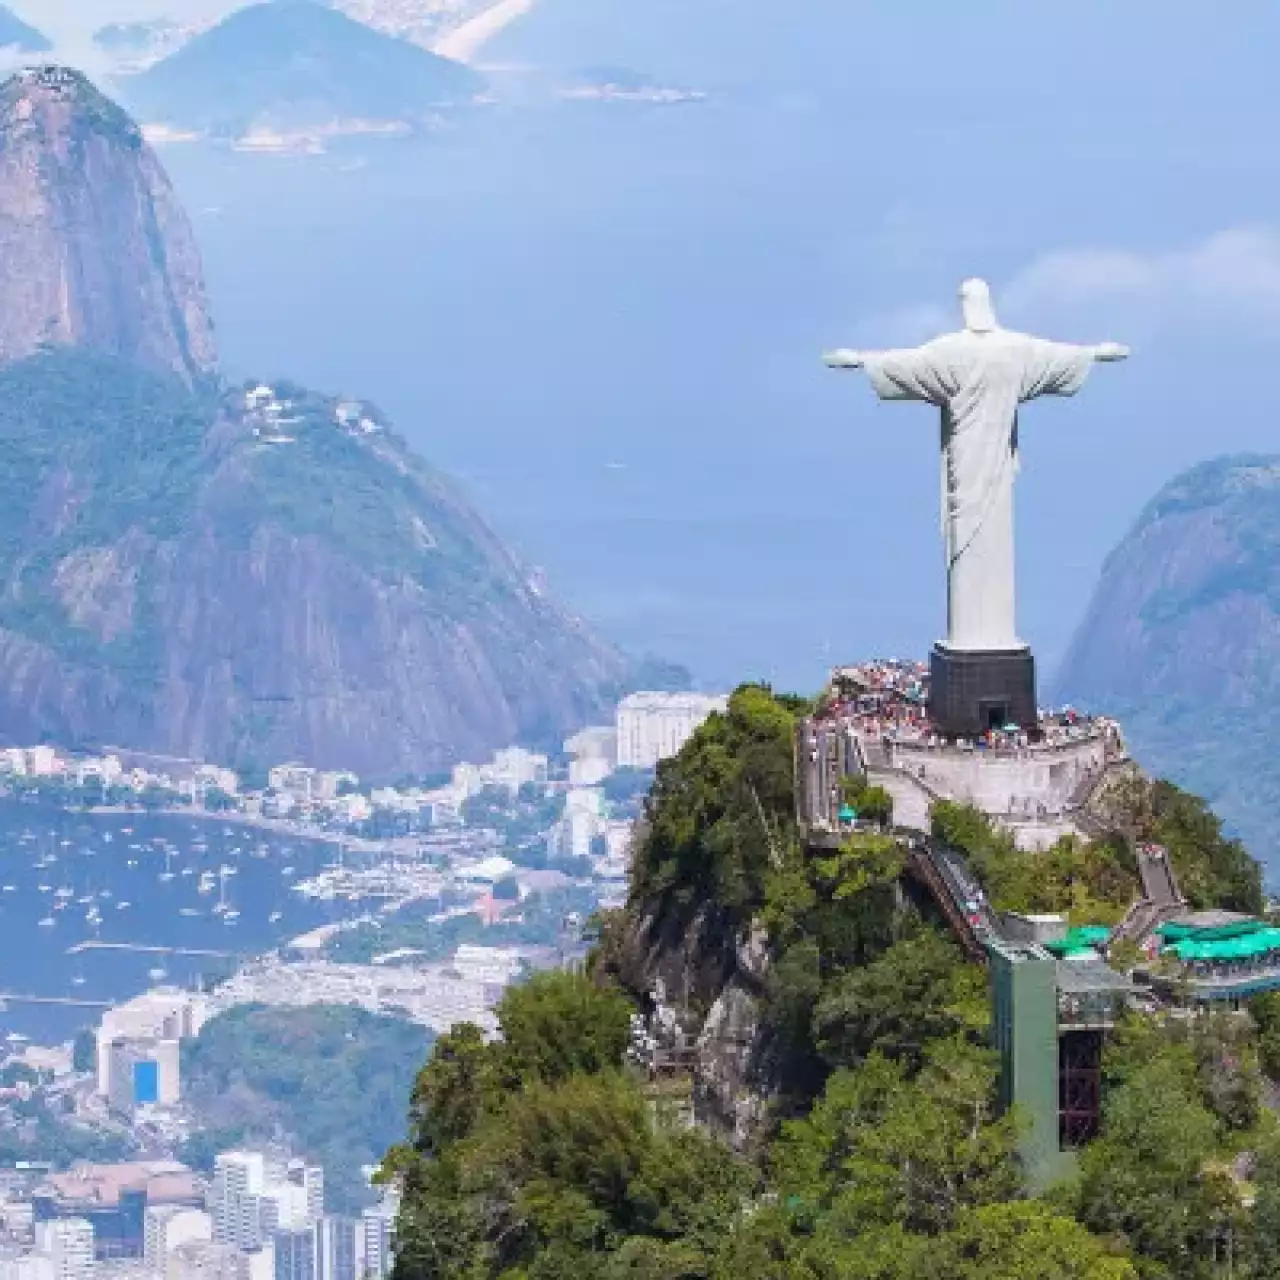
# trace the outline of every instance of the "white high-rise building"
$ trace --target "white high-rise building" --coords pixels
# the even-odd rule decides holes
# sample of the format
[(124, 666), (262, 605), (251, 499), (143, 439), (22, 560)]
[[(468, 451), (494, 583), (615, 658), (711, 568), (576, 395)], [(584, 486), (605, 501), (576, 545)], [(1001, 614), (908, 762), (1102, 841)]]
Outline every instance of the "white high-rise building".
[(54, 1280), (89, 1280), (94, 1266), (94, 1236), (92, 1224), (84, 1218), (60, 1218), (37, 1223), (35, 1227), (36, 1252), (48, 1258), (52, 1266)]
[(362, 1215), (361, 1225), (363, 1238), (363, 1276), (372, 1280), (384, 1280), (390, 1273), (394, 1259), (394, 1236), (396, 1216), (398, 1211), (398, 1199), (394, 1193), (388, 1193), (379, 1204), (365, 1210)]
[(261, 1152), (231, 1150), (221, 1153), (215, 1159), (213, 1182), (209, 1205), (213, 1224), (212, 1239), (239, 1248), (251, 1248), (261, 1243), (262, 1235), (258, 1199), (265, 1185), (265, 1159)]
[(166, 1280), (273, 1280), (273, 1257), (270, 1247), (244, 1252), (230, 1244), (214, 1241), (190, 1240), (177, 1245), (169, 1252), (163, 1274)]
[(210, 1204), (214, 1239), (245, 1251), (259, 1248), (279, 1232), (310, 1230), (323, 1214), (324, 1185), (323, 1168), (294, 1159), (284, 1164), (259, 1151), (227, 1151), (216, 1156)]
[[(179, 1101), (180, 1091), (178, 1041), (198, 1034), (207, 1016), (205, 997), (174, 989), (161, 989), (144, 993), (104, 1014), (97, 1035), (97, 1092), (106, 1098), (132, 1096), (137, 1082), (132, 1077), (140, 1062), (149, 1061), (155, 1066), (138, 1076), (149, 1096), (141, 1100), (169, 1104)], [(143, 1051), (149, 1043), (155, 1050), (147, 1060)], [(130, 1045), (129, 1052), (119, 1052), (117, 1046)], [(125, 1072), (129, 1078), (121, 1080), (116, 1077)]]
[(144, 1222), (144, 1259), (148, 1267), (160, 1275), (166, 1271), (168, 1255), (175, 1248), (190, 1241), (211, 1241), (213, 1225), (211, 1215), (200, 1210), (180, 1205), (159, 1204), (147, 1207)]
[(619, 705), (616, 716), (618, 766), (651, 769), (664, 759), (676, 755), (700, 725), (714, 712), (723, 712), (728, 706), (728, 697), (688, 693), (638, 692), (627, 696)]
[(514, 795), (523, 785), (546, 782), (549, 762), (547, 757), (519, 747), (509, 747), (495, 752), (492, 762), (481, 770), (485, 785), (502, 788)]
[(564, 742), (564, 752), (572, 757), (569, 767), (569, 780), (571, 787), (589, 787), (600, 784), (617, 766), (617, 732), (614, 726), (593, 726), (581, 730)]

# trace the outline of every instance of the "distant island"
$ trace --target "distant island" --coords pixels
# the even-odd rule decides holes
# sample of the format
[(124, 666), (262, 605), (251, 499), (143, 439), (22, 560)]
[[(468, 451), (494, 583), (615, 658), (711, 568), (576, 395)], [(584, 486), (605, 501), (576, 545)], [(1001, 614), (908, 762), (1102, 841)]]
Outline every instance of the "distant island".
[(404, 134), (439, 126), (447, 113), (474, 101), (484, 88), (484, 80), (469, 68), (405, 41), (380, 33), (334, 9), (298, 0), (282, 0), (241, 9), (121, 86), (122, 95), (147, 127), (151, 141), (207, 138), (258, 151), (319, 150), (332, 137), (357, 134)]
[(52, 43), (44, 34), (22, 20), (7, 6), (0, 4), (0, 49), (15, 50), (21, 53), (45, 53), (52, 49)]
[(573, 76), (571, 84), (560, 91), (560, 97), (571, 100), (626, 101), (663, 105), (704, 101), (707, 95), (703, 92), (683, 87), (663, 83), (648, 75), (624, 67), (596, 66), (582, 69)]

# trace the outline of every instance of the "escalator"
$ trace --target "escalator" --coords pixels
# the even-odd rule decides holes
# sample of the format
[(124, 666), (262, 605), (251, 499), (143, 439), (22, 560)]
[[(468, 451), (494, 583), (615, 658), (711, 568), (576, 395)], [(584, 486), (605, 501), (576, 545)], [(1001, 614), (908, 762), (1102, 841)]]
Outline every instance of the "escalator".
[(929, 894), (966, 952), (974, 959), (985, 962), (988, 943), (1001, 938), (1000, 922), (962, 854), (934, 838), (913, 834), (909, 839), (907, 874)]

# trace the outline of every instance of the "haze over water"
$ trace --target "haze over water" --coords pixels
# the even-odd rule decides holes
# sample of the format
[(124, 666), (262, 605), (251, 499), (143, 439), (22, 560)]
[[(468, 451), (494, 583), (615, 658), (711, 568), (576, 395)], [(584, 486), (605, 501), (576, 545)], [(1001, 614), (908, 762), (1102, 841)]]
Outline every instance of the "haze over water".
[[(458, 477), (483, 510), (581, 611), (628, 647), (686, 661), (711, 685), (753, 676), (813, 688), (828, 663), (872, 652), (923, 653), (942, 628), (942, 564), (937, 532), (936, 422), (929, 410), (882, 410), (858, 381), (821, 368), (824, 347), (917, 341), (954, 322), (954, 287), (968, 273), (991, 277), (1005, 322), (1063, 338), (1127, 340), (1135, 357), (1123, 370), (1096, 374), (1079, 401), (1037, 405), (1025, 416), (1019, 501), (1020, 619), (1047, 672), (1066, 644), (1106, 554), (1158, 486), (1179, 468), (1216, 452), (1274, 448), (1278, 432), (1264, 398), (1212, 374), (1214, 359), (1268, 360), (1280, 325), (1280, 269), (1268, 274), (1277, 173), (1263, 155), (1261, 102), (1280, 16), (1246, 2), (1228, 30), (1206, 26), (1190, 3), (1074, 6), (1069, 24), (1005, 1), (934, 13), (932, 27), (892, 6), (823, 1), (756, 11), (745, 24), (723, 3), (546, 3), (491, 50), (492, 60), (539, 70), (493, 73), (503, 104), (426, 143), (368, 145), (321, 159), (245, 157), (175, 146), (163, 154), (198, 225), (229, 371), (295, 378), (379, 401), (425, 456)], [(553, 70), (616, 63), (712, 94), (711, 102), (669, 108), (549, 101)], [(1215, 253), (1213, 237), (1252, 228), (1253, 238)]]

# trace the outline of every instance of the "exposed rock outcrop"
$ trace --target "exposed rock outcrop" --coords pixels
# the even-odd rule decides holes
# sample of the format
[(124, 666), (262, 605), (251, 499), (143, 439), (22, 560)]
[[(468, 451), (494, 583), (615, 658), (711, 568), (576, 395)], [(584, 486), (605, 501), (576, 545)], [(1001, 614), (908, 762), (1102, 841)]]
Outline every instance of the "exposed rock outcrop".
[(1280, 853), (1280, 827), (1274, 818), (1280, 793), (1280, 735), (1273, 710), (1280, 695), (1280, 457), (1237, 457), (1205, 462), (1171, 481), (1149, 504), (1130, 533), (1109, 556), (1093, 598), (1055, 682), (1054, 697), (1120, 716), (1133, 754), (1150, 770), (1204, 796), (1264, 862)]
[(6, 457), (0, 537), (0, 731), (8, 741), (120, 746), (228, 763), (296, 758), (377, 778), (427, 773), (514, 741), (550, 741), (605, 714), (627, 667), (621, 656), (557, 603), (452, 488), (385, 428), (343, 425), (344, 403), (292, 388), (287, 425), (267, 426), (239, 389), (199, 396), (108, 359), (70, 351), (38, 356), (0, 372), (0, 447)]
[(697, 1122), (743, 1150), (760, 1137), (778, 1092), (778, 1064), (763, 1021), (766, 986), (773, 963), (767, 932), (758, 926), (735, 938), (722, 915), (709, 904), (683, 928), (674, 929), (629, 911), (614, 926), (613, 939), (619, 948), (609, 955), (609, 969), (638, 1000), (655, 1035), (671, 1027), (685, 1047), (683, 1064), (691, 1079), (693, 1113)]
[(157, 159), (132, 120), (77, 72), (55, 66), (17, 74), (0, 86), (0, 361), (17, 361), (48, 345), (77, 345), (114, 355), (148, 368), (173, 372), (190, 382), (215, 367), (216, 351), (198, 254), (190, 226)]

